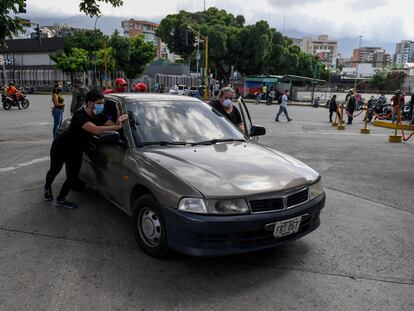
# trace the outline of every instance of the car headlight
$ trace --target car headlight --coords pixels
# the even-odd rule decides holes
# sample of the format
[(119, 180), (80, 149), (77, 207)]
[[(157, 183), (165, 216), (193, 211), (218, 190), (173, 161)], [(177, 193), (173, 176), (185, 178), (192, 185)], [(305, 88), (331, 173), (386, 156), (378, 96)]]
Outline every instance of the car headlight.
[(179, 204), (178, 209), (184, 211), (194, 213), (206, 214), (207, 210), (206, 205), (204, 199), (196, 198), (184, 198), (180, 200)]
[(241, 214), (245, 214), (250, 212), (249, 208), (245, 199), (235, 199), (233, 200), (207, 200), (207, 209), (209, 214), (221, 214), (228, 215)]
[(311, 200), (317, 197), (322, 194), (324, 193), (322, 182), (320, 178), (319, 181), (313, 184), (309, 187), (309, 199)]
[(210, 200), (204, 201), (203, 199), (195, 198), (183, 198), (180, 202), (178, 208), (180, 210), (193, 213), (203, 214), (226, 215), (230, 215), (245, 214), (250, 212), (249, 208), (245, 199), (223, 200)]

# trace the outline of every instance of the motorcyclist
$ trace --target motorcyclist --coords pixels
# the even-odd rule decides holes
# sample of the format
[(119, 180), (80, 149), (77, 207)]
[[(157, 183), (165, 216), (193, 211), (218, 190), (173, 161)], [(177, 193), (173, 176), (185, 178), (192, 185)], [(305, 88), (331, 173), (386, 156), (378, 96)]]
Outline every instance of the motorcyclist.
[(125, 80), (125, 79), (120, 77), (115, 80), (115, 88), (111, 89), (108, 89), (104, 90), (103, 94), (118, 93), (122, 93), (126, 92), (126, 91), (128, 84)]
[(21, 109), (20, 105), (20, 101), (17, 97), (18, 90), (15, 86), (15, 83), (12, 81), (11, 80), (7, 89), (7, 95), (12, 98), (17, 103), (18, 109)]

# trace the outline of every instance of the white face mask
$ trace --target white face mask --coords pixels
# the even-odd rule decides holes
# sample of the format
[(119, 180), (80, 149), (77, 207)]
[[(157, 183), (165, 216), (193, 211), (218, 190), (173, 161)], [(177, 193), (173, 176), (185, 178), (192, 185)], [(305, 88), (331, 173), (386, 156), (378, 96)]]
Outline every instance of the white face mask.
[(225, 108), (229, 108), (232, 104), (232, 100), (230, 99), (226, 99), (223, 101), (223, 105)]

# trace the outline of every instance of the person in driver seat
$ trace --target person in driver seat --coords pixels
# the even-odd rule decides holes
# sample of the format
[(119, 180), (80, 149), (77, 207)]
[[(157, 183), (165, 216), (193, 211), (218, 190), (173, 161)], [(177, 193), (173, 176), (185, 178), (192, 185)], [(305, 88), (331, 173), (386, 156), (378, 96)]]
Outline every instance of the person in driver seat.
[(232, 104), (232, 101), (234, 97), (234, 90), (230, 87), (224, 87), (219, 91), (218, 98), (209, 102), (209, 105), (216, 109), (218, 111), (231, 122), (235, 125), (244, 133), (245, 129), (244, 124), (242, 120), (240, 112), (237, 107)]

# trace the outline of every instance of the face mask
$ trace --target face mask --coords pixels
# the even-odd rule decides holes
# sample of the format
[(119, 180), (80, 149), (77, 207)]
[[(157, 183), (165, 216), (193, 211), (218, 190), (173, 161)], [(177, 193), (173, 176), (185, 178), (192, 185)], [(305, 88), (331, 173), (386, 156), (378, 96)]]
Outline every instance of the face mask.
[(226, 99), (223, 101), (223, 105), (225, 108), (229, 108), (232, 104), (232, 103), (231, 99)]
[(100, 103), (96, 103), (95, 106), (94, 111), (95, 115), (101, 114), (103, 112), (104, 106), (104, 105)]
[(56, 89), (56, 92), (59, 93), (62, 91), (62, 87), (61, 89), (60, 87)]

